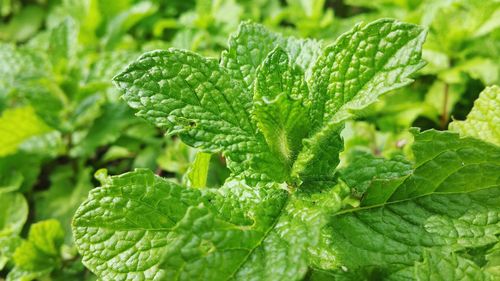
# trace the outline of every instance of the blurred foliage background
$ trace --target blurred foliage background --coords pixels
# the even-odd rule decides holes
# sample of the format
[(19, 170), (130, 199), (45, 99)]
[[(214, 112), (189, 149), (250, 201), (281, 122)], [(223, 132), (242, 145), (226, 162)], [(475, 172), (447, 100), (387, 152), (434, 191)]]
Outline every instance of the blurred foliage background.
[(271, 29), (292, 36), (318, 38), (327, 44), (358, 22), (388, 17), (427, 26), (428, 32), (423, 55), (428, 64), (420, 71), (413, 84), (383, 97), (380, 101), (364, 111), (361, 119), (347, 124), (344, 134), (346, 150), (355, 146), (384, 156), (404, 149), (411, 140), (407, 129), (411, 127), (446, 129), (451, 119), (464, 119), (481, 90), (488, 85), (499, 84), (500, 50), (500, 0), (444, 0), (440, 1), (398, 0), (169, 0), (136, 1), (74, 0), (0, 0), (0, 280), (96, 280), (84, 267), (72, 242), (70, 223), (75, 209), (87, 196), (88, 192), (109, 174), (118, 174), (140, 167), (150, 168), (159, 175), (190, 185), (192, 162), (209, 166), (207, 185), (213, 187), (221, 186), (228, 173), (222, 156), (199, 153), (138, 118), (120, 98), (110, 79), (142, 52), (173, 47), (192, 50), (216, 58), (225, 47), (228, 37), (244, 19), (259, 22)]

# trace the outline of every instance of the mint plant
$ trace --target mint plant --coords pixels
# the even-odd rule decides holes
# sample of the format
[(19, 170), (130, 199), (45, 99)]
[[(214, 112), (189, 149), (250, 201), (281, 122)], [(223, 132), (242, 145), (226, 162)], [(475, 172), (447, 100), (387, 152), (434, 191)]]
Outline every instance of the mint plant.
[[(411, 83), (411, 75), (424, 66), (420, 53), (426, 32), (416, 25), (385, 19), (366, 24), (359, 24), (325, 48), (319, 41), (282, 37), (256, 24), (242, 22), (237, 33), (230, 37), (228, 50), (222, 53), (220, 61), (183, 50), (173, 49), (147, 52), (113, 79), (127, 102), (142, 117), (204, 153), (222, 153), (232, 174), (221, 188), (204, 188), (198, 184), (186, 187), (167, 180), (146, 169), (139, 169), (119, 176), (99, 177), (102, 186), (91, 191), (88, 199), (78, 208), (73, 221), (73, 234), (84, 264), (102, 280), (423, 280), (491, 280), (498, 276), (500, 192), (500, 151), (496, 139), (466, 130), (474, 122), (487, 122), (494, 132), (499, 130), (496, 115), (480, 104), (463, 124), (459, 120), (453, 128), (472, 137), (462, 137), (455, 132), (421, 131), (413, 129), (414, 141), (411, 155), (399, 155), (389, 159), (353, 151), (346, 168), (339, 169), (339, 156), (343, 149), (341, 133), (345, 121), (357, 117), (360, 111), (377, 100), (383, 94)], [(499, 90), (493, 86), (480, 98), (498, 100)]]

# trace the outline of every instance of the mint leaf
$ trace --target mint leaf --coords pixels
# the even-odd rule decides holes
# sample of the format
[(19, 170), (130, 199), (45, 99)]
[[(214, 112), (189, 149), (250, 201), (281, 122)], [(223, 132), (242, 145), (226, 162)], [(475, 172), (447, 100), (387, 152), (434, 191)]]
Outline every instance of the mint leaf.
[(470, 260), (452, 253), (445, 254), (445, 253), (430, 250), (425, 252), (423, 262), (415, 264), (414, 271), (415, 277), (419, 280), (471, 280), (469, 281), (478, 280), (493, 280), (490, 275), (483, 271), (480, 267)]
[(381, 19), (366, 25), (360, 24), (348, 32), (340, 36), (333, 45), (326, 47), (313, 69), (313, 75), (318, 78), (313, 80), (311, 98), (315, 100), (311, 114), (315, 123), (315, 127), (319, 127), (321, 124), (331, 122), (335, 123), (346, 119), (355, 111), (363, 108), (377, 100), (379, 96), (389, 91), (406, 85), (412, 82), (409, 76), (424, 66), (421, 56), (421, 48), (426, 34), (421, 27), (388, 19)]
[(242, 86), (236, 81), (231, 78), (225, 69), (221, 68), (215, 60), (203, 58), (196, 54), (190, 52), (171, 49), (167, 51), (156, 51), (145, 54), (123, 72), (114, 78), (115, 82), (125, 93), (123, 97), (128, 102), (130, 106), (139, 110), (137, 115), (142, 116), (151, 121), (161, 128), (167, 129), (170, 134), (180, 134), (183, 141), (190, 145), (214, 153), (223, 152), (229, 161), (228, 165), (235, 175), (241, 174), (250, 178), (259, 179), (268, 177), (280, 181), (287, 177), (286, 170), (282, 167), (272, 165), (276, 157), (271, 154), (262, 135), (257, 133), (249, 113), (243, 106), (251, 101), (251, 96), (241, 96), (238, 91)]
[(37, 116), (32, 107), (28, 106), (18, 108), (5, 110), (0, 117), (0, 133), (4, 136), (0, 140), (0, 156), (4, 156), (16, 152), (20, 145), (31, 137), (43, 134), (50, 131), (52, 129), (47, 125)]
[[(126, 101), (141, 116), (204, 153), (223, 153), (232, 174), (219, 189), (203, 188), (208, 162), (200, 158), (193, 167), (198, 176), (189, 173), (192, 187), (183, 187), (142, 170), (101, 180), (103, 187), (95, 189), (77, 211), (73, 223), (73, 232), (85, 265), (104, 280), (126, 279), (225, 280), (301, 280), (312, 267), (336, 267), (337, 252), (333, 251), (329, 221), (338, 210), (359, 206), (359, 200), (351, 196), (349, 188), (334, 175), (343, 143), (340, 135), (344, 121), (352, 116), (351, 111), (367, 106), (388, 90), (403, 86), (410, 82), (408, 76), (421, 67), (420, 50), (424, 35), (422, 28), (392, 20), (382, 20), (353, 30), (322, 52), (318, 42), (286, 38), (265, 30), (262, 26), (244, 23), (230, 40), (228, 52), (223, 53), (220, 65), (216, 60), (204, 58), (191, 52), (173, 49), (146, 53), (114, 78)], [(330, 80), (328, 73), (351, 67), (358, 75), (362, 66), (349, 64), (356, 54), (365, 64), (367, 74), (354, 77), (352, 88), (343, 87), (349, 83), (344, 76)], [(347, 45), (347, 41), (366, 44), (363, 48)], [(346, 101), (338, 98), (346, 90)], [(344, 85), (333, 90), (330, 85)]]
[[(0, 194), (14, 191), (18, 190), (21, 186), (23, 182), (24, 178), (23, 174), (21, 172), (14, 170), (10, 171), (2, 171), (2, 174), (0, 174)], [(2, 169), (0, 168), (0, 170), (4, 170)]]
[(270, 149), (278, 156), (285, 166), (291, 167), (291, 166), (302, 146), (302, 139), (307, 136), (310, 125), (308, 118), (308, 106), (306, 98), (308, 95), (308, 87), (304, 79), (304, 74), (301, 69), (290, 63), (287, 53), (279, 47), (271, 51), (257, 71), (255, 83), (255, 90), (253, 98), (253, 112), (258, 127), (265, 137)]
[(492, 275), (497, 277), (500, 276), (500, 243), (497, 243), (487, 251), (485, 257), (486, 263), (484, 267), (486, 271)]
[(31, 225), (27, 240), (22, 242), (20, 246), (15, 251), (13, 256), (15, 267), (8, 273), (7, 280), (32, 280), (47, 275), (60, 264), (60, 251), (64, 238), (64, 233), (58, 220), (46, 220)]
[[(75, 172), (72, 166), (64, 166), (60, 167), (56, 167), (49, 176), (50, 184), (50, 188), (46, 191), (40, 192), (35, 194), (36, 210), (35, 216), (36, 220), (41, 220), (56, 219), (60, 222), (65, 233), (65, 242), (70, 245), (73, 243), (71, 232), (71, 223), (73, 215), (77, 208), (86, 198), (92, 186), (89, 168), (83, 169), (79, 172)], [(69, 185), (73, 188), (68, 188)]]
[(207, 179), (209, 168), (211, 158), (212, 154), (202, 152), (198, 152), (195, 157), (193, 162), (188, 169), (185, 176), (186, 185), (189, 187), (198, 188), (202, 188), (207, 187), (206, 182), (207, 184)]
[(61, 73), (65, 73), (72, 62), (76, 53), (78, 29), (75, 26), (76, 23), (70, 18), (67, 18), (57, 26), (50, 31), (47, 49), (53, 67)]
[[(268, 235), (280, 214), (286, 199), (284, 191), (277, 189), (266, 190), (262, 189), (255, 190), (239, 183), (203, 193), (196, 189), (188, 189), (165, 180), (146, 170), (138, 170), (131, 173), (109, 178), (105, 186), (92, 191), (90, 197), (77, 211), (73, 225), (76, 244), (84, 257), (83, 262), (93, 271), (104, 279), (157, 278), (161, 279), (178, 278), (183, 280), (198, 276), (216, 280), (229, 278), (240, 270), (255, 250)], [(109, 252), (104, 255), (95, 249), (102, 247), (108, 248)], [(106, 245), (114, 245), (112, 250)], [(123, 256), (129, 257), (124, 261)]]
[(475, 102), (473, 108), (465, 121), (453, 121), (449, 126), (450, 130), (456, 131), (465, 136), (469, 136), (488, 141), (497, 145), (500, 145), (500, 125), (498, 121), (500, 117), (500, 88), (497, 86), (486, 87), (486, 89), (480, 93), (479, 97)]
[(271, 32), (261, 25), (248, 22), (243, 22), (236, 33), (229, 38), (229, 49), (221, 54), (221, 66), (227, 69), (231, 76), (235, 79), (239, 81), (250, 91), (249, 95), (251, 95), (251, 88), (255, 79), (256, 71), (259, 66), (273, 49), (278, 46), (284, 49), (289, 55), (292, 62), (301, 67), (307, 74), (321, 52), (320, 43), (313, 40), (302, 40), (294, 38), (286, 38), (276, 33)]
[(426, 35), (423, 29), (417, 26), (390, 20), (379, 20), (366, 25), (360, 24), (350, 31), (340, 36), (333, 45), (327, 47), (314, 66), (312, 72), (314, 78), (311, 85), (310, 98), (313, 102), (311, 106), (310, 117), (313, 121), (312, 128), (315, 133), (304, 142), (305, 148), (299, 155), (293, 172), (314, 180), (324, 180), (332, 177), (334, 169), (338, 163), (338, 153), (343, 149), (338, 136), (342, 128), (339, 124), (343, 121), (353, 116), (355, 112), (375, 102), (379, 96), (391, 90), (407, 85), (412, 81), (409, 76), (425, 65), (421, 58), (421, 48)]
[(20, 233), (27, 219), (28, 213), (28, 205), (23, 195), (17, 192), (10, 192), (8, 193), (0, 193), (0, 204), (3, 208), (0, 208), (0, 236), (7, 236)]
[[(478, 190), (482, 188), (493, 187), (497, 185), (499, 176), (497, 173), (500, 162), (500, 152), (496, 146), (471, 138), (462, 139), (456, 134), (447, 132), (428, 131), (421, 133), (415, 133), (415, 143), (412, 147), (415, 159), (414, 170), (411, 175), (392, 195), (388, 201), (402, 200), (413, 197), (425, 195), (435, 192), (443, 193), (462, 192)], [(439, 166), (439, 173), (435, 172)]]
[[(421, 133), (415, 132), (415, 143), (413, 147), (415, 162), (412, 173), (403, 180), (387, 200), (374, 205), (340, 211), (328, 225), (332, 249), (336, 254), (337, 266), (352, 271), (362, 268), (371, 268), (384, 276), (401, 271), (406, 274), (408, 268), (423, 259), (425, 250), (430, 249), (441, 252), (451, 251), (458, 256), (464, 251), (470, 251), (491, 245), (497, 242), (500, 229), (496, 215), (500, 211), (498, 203), (500, 166), (500, 151), (498, 147), (472, 138), (461, 138), (456, 134), (447, 132), (428, 131)], [(494, 219), (488, 219), (492, 214)], [(374, 190), (375, 194), (381, 190)]]
[[(274, 188), (253, 188), (238, 182), (230, 182), (220, 189), (207, 189), (202, 193), (197, 189), (186, 188), (167, 181), (146, 170), (138, 170), (119, 176), (108, 178), (104, 186), (92, 191), (90, 197), (78, 210), (73, 223), (73, 230), (78, 248), (83, 255), (83, 263), (103, 279), (140, 278), (187, 280), (202, 277), (208, 280), (216, 280), (234, 278), (238, 280), (266, 280), (278, 276), (295, 279), (305, 274), (307, 270), (308, 246), (316, 245), (320, 229), (326, 222), (325, 212), (340, 209), (338, 195), (329, 200), (333, 193), (321, 195), (299, 193), (288, 200), (285, 191)], [(105, 255), (95, 250), (102, 247), (110, 250)], [(124, 256), (128, 256), (127, 261), (122, 260)]]
[(103, 146), (116, 141), (127, 127), (138, 122), (133, 117), (131, 110), (123, 104), (107, 103), (101, 107), (102, 112), (100, 116), (94, 120), (93, 124), (89, 126), (87, 131), (82, 133), (82, 137), (75, 140), (72, 148), (70, 151), (70, 155), (76, 157), (83, 157), (91, 155), (98, 147)]
[(0, 269), (3, 269), (12, 258), (17, 248), (21, 243), (21, 238), (18, 236), (21, 232), (25, 223), (26, 223), (28, 216), (28, 204), (25, 198), (21, 193), (15, 192), (6, 192), (0, 191), (0, 215)]
[[(4, 192), (10, 192), (16, 190), (24, 191), (29, 190), (36, 181), (41, 169), (41, 157), (31, 154), (29, 154), (23, 151), (8, 156), (0, 157), (0, 173), (2, 176), (2, 185), (7, 189), (0, 189), (0, 194)], [(16, 185), (20, 183), (20, 187)]]
[(392, 193), (412, 172), (412, 164), (401, 155), (395, 155), (392, 159), (387, 159), (380, 157), (376, 157), (369, 153), (357, 150), (353, 150), (349, 156), (348, 160), (350, 164), (345, 169), (341, 170), (342, 178), (353, 190), (359, 196), (363, 196), (363, 205), (373, 205), (386, 202), (388, 198)]
[[(17, 48), (13, 45), (9, 44), (0, 44), (0, 59), (3, 63), (0, 67), (0, 74), (2, 78), (1, 82), (3, 87), (10, 87), (29, 80), (47, 76), (52, 70), (48, 58), (42, 54), (29, 48)], [(1, 90), (5, 92), (5, 89)]]
[(5, 265), (11, 260), (14, 253), (17, 247), (21, 244), (22, 240), (21, 238), (15, 235), (6, 236), (2, 235), (0, 235), (0, 269), (4, 269)]

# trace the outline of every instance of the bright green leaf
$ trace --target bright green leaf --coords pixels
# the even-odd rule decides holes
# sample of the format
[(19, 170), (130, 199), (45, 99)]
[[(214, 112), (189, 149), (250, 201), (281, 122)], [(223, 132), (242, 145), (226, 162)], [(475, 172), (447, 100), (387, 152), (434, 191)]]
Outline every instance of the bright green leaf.
[(0, 140), (0, 156), (4, 156), (16, 152), (19, 146), (25, 141), (34, 136), (40, 135), (50, 131), (51, 129), (37, 116), (32, 107), (23, 107), (5, 110), (0, 117), (0, 133), (3, 136)]
[(186, 184), (188, 187), (199, 188), (203, 188), (207, 187), (206, 182), (207, 184), (207, 179), (209, 168), (211, 158), (212, 154), (202, 152), (198, 152), (195, 157), (193, 162), (188, 169), (185, 176), (186, 180)]
[(31, 225), (27, 240), (22, 243), (16, 250), (13, 256), (15, 267), (8, 275), (7, 280), (33, 280), (49, 273), (60, 264), (60, 248), (64, 239), (64, 233), (58, 220), (46, 220)]
[(0, 206), (2, 206), (0, 209), (0, 236), (16, 234), (20, 233), (27, 219), (28, 213), (28, 205), (23, 195), (14, 191), (9, 193), (0, 193)]

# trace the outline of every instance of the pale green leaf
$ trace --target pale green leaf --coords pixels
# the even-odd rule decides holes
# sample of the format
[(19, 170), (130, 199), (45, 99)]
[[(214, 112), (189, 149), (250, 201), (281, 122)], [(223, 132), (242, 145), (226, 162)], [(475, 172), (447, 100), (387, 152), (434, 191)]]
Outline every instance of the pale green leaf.
[(7, 280), (21, 280), (26, 281), (35, 279), (48, 274), (60, 264), (60, 248), (64, 239), (64, 233), (59, 222), (51, 219), (32, 224), (28, 236), (28, 240), (23, 241), (19, 247), (15, 251), (13, 257), (15, 267), (9, 273)]
[(7, 193), (0, 193), (0, 206), (2, 206), (0, 209), (0, 236), (16, 234), (20, 233), (27, 219), (28, 213), (28, 205), (23, 195), (19, 193), (15, 192), (11, 192)]
[(500, 88), (497, 86), (492, 86), (487, 88), (482, 92), (480, 94), (479, 98), (475, 101), (474, 106), (465, 121), (453, 121), (449, 126), (450, 130), (458, 132), (464, 136), (469, 136), (484, 140), (500, 146)]
[(194, 160), (189, 167), (187, 171), (185, 176), (186, 180), (186, 184), (188, 187), (199, 188), (203, 188), (207, 187), (206, 182), (207, 184), (207, 179), (209, 168), (211, 158), (212, 154), (202, 152), (198, 152), (196, 155)]
[(0, 140), (0, 156), (4, 156), (10, 154), (15, 153), (20, 145), (27, 140), (32, 137), (43, 134), (50, 131), (52, 129), (47, 125), (37, 116), (32, 107), (29, 106), (25, 107), (14, 108), (5, 110), (0, 117), (0, 134), (3, 136)]

